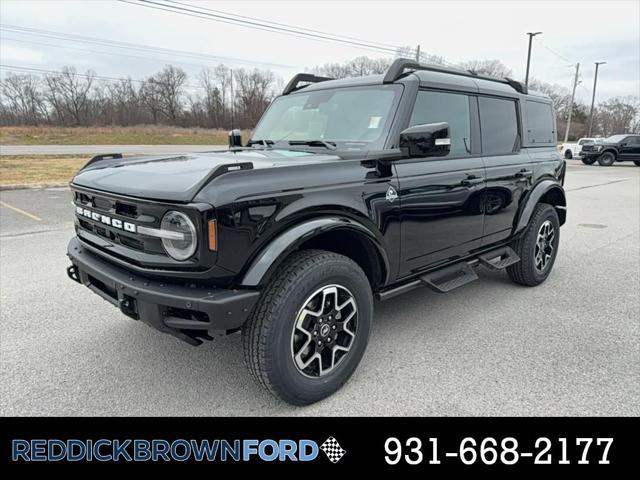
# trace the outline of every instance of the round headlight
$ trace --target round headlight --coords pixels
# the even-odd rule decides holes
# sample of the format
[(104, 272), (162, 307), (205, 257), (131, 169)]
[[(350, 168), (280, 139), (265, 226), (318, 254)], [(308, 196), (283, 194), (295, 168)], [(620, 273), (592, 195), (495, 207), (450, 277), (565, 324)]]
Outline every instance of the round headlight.
[(186, 260), (195, 253), (197, 246), (197, 234), (195, 226), (192, 222), (185, 214), (175, 211), (169, 211), (163, 217), (161, 223), (161, 229), (170, 232), (174, 232), (182, 235), (176, 235), (176, 238), (162, 238), (162, 243), (166, 252), (173, 258), (180, 261)]

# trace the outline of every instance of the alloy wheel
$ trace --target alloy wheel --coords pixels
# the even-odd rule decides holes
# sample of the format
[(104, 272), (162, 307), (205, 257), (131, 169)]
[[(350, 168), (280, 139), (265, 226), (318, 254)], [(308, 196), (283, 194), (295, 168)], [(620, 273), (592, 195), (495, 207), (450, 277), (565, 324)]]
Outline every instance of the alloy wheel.
[(308, 377), (317, 378), (326, 375), (335, 369), (346, 357), (354, 343), (357, 329), (358, 308), (354, 297), (348, 289), (340, 285), (328, 285), (317, 290), (307, 298), (296, 317), (291, 339), (291, 351), (294, 363), (299, 372)]
[(535, 267), (538, 272), (542, 273), (548, 266), (550, 264), (554, 254), (554, 250), (555, 230), (551, 220), (547, 220), (542, 223), (538, 232), (534, 252)]

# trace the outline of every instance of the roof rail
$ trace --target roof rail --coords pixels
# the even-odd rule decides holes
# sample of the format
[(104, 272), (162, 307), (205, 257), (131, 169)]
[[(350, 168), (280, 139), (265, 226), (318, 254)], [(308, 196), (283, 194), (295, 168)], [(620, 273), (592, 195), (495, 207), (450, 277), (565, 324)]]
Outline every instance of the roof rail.
[(509, 85), (520, 93), (527, 94), (528, 92), (527, 86), (521, 82), (508, 78), (501, 78), (479, 75), (471, 71), (445, 67), (437, 65), (428, 65), (419, 63), (413, 60), (402, 58), (397, 58), (390, 66), (387, 70), (382, 83), (392, 83), (402, 76), (406, 69), (431, 71), (457, 75), (503, 83)]
[(306, 73), (299, 73), (293, 77), (283, 90), (283, 95), (287, 95), (295, 91), (305, 87), (305, 85), (298, 87), (299, 82), (319, 83), (324, 81), (333, 80), (333, 78), (317, 76), (312, 74)]

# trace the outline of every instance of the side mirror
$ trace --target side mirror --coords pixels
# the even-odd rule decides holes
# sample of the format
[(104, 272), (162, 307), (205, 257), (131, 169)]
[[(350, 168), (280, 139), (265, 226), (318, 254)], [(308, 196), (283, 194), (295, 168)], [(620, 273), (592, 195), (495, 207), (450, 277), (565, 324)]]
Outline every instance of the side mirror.
[(229, 131), (228, 135), (229, 137), (229, 148), (242, 147), (242, 145), (241, 130), (237, 129), (232, 129), (234, 130)]
[(449, 136), (449, 125), (445, 122), (440, 123), (422, 124), (413, 126), (403, 130), (400, 134), (400, 148), (406, 151), (409, 157), (422, 157), (445, 156), (450, 152), (451, 144), (451, 140)]

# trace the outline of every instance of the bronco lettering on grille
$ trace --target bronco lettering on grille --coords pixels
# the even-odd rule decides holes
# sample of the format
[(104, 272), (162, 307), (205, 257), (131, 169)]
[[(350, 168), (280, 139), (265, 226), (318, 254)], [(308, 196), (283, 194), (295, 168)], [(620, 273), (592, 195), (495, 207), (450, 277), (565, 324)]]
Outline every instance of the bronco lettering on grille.
[(136, 233), (137, 229), (136, 225), (132, 223), (128, 222), (124, 222), (96, 212), (93, 212), (80, 206), (76, 206), (76, 213), (80, 216), (111, 226), (118, 229), (122, 229), (128, 232)]

